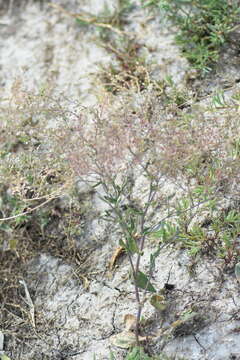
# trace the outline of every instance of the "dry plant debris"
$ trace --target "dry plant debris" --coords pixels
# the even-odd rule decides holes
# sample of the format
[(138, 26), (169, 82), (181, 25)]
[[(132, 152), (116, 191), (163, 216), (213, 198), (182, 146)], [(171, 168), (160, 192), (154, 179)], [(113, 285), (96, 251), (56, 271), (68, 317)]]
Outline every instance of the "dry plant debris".
[[(116, 335), (113, 335), (110, 339), (111, 344), (117, 347), (123, 348), (124, 349), (128, 349), (133, 347), (137, 345), (135, 332), (134, 331), (136, 330), (137, 320), (136, 316), (135, 316), (131, 314), (127, 314), (124, 318), (124, 322), (125, 328), (122, 332)], [(143, 342), (147, 340), (147, 337), (139, 336), (139, 342)]]

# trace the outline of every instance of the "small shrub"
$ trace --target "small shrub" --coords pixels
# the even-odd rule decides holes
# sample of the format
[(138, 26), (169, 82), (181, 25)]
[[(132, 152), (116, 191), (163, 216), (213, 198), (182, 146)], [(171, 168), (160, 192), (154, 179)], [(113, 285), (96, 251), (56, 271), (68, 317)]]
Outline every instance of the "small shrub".
[[(213, 115), (206, 117), (199, 113), (192, 112), (192, 118), (180, 117), (176, 119), (169, 119), (163, 116), (150, 117), (147, 104), (143, 105), (139, 111), (133, 113), (127, 105), (110, 111), (113, 106), (108, 98), (102, 106), (88, 114), (80, 111), (58, 135), (59, 143), (76, 174), (83, 181), (93, 185), (102, 200), (108, 204), (108, 209), (105, 214), (105, 219), (116, 223), (119, 227), (123, 236), (119, 243), (126, 251), (133, 276), (136, 300), (138, 309), (137, 314), (136, 337), (138, 345), (139, 325), (143, 307), (143, 303), (147, 293), (157, 291), (151, 281), (154, 270), (156, 257), (160, 254), (161, 244), (149, 260), (149, 269), (145, 273), (141, 267), (141, 258), (143, 254), (147, 239), (151, 236), (157, 237), (159, 233), (169, 241), (177, 239), (191, 250), (192, 255), (196, 255), (201, 249), (204, 242), (205, 232), (200, 226), (192, 226), (192, 221), (197, 216), (215, 207), (215, 203), (222, 195), (220, 187), (226, 178), (233, 184), (235, 180), (234, 175), (237, 168), (236, 162), (228, 157), (229, 131), (230, 118), (223, 119)], [(145, 179), (146, 183), (141, 201), (134, 196), (135, 180), (140, 175)], [(171, 200), (175, 195), (164, 192), (164, 186), (170, 182), (181, 192), (186, 194), (177, 202)], [(168, 214), (161, 219), (154, 220), (155, 208), (160, 209)], [(179, 223), (179, 226), (166, 225), (166, 220), (171, 217), (175, 217)], [(224, 134), (226, 142), (221, 142)]]

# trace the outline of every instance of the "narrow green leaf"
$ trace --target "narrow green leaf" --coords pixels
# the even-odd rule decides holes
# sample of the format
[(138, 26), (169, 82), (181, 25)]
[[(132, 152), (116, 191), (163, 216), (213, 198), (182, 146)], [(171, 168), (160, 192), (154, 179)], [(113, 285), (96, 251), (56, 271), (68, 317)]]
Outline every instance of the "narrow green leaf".
[(156, 292), (156, 290), (150, 282), (145, 274), (140, 271), (138, 271), (138, 273), (136, 275), (136, 283), (138, 287), (148, 291), (151, 292)]
[(176, 194), (176, 192), (172, 193), (171, 195), (167, 196), (166, 200), (169, 201), (174, 198), (174, 197)]
[(152, 273), (154, 271), (155, 267), (155, 263), (156, 259), (159, 255), (162, 247), (160, 246), (162, 245), (158, 244), (158, 247), (156, 251), (152, 254), (150, 254), (150, 272)]
[(116, 204), (118, 199), (112, 197), (106, 196), (104, 196), (103, 199), (104, 201), (109, 203)]
[(139, 209), (138, 209), (135, 207), (131, 207), (130, 210), (132, 214), (139, 215), (143, 215), (143, 211)]
[(136, 228), (134, 219), (131, 217), (130, 219), (130, 223), (129, 230), (130, 232), (134, 232), (135, 228)]
[(92, 187), (93, 189), (97, 187), (102, 184), (102, 181), (98, 181), (96, 184), (92, 185)]
[(84, 19), (76, 18), (76, 23), (77, 21), (78, 25), (83, 26), (89, 26), (89, 23), (88, 22), (83, 20)]
[(143, 234), (146, 235), (151, 234), (153, 231), (152, 232), (151, 227), (145, 227), (143, 230)]

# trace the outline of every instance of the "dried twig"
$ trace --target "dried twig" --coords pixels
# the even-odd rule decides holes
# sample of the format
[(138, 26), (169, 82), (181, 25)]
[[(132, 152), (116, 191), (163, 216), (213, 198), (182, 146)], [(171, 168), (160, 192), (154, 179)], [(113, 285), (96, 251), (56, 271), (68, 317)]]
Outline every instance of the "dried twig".
[(97, 17), (90, 14), (82, 13), (76, 13), (70, 12), (65, 9), (61, 6), (57, 4), (53, 3), (50, 3), (49, 5), (54, 8), (68, 16), (72, 17), (81, 21), (89, 25), (94, 25), (94, 26), (103, 28), (111, 30), (111, 31), (116, 33), (119, 35), (127, 35), (127, 33), (118, 29), (117, 28), (112, 26), (111, 24), (103, 23), (97, 21)]
[(19, 283), (24, 286), (25, 294), (26, 299), (25, 300), (30, 309), (29, 311), (30, 313), (30, 317), (32, 325), (35, 329), (35, 310), (33, 302), (29, 293), (27, 285), (25, 281), (23, 280), (19, 280)]

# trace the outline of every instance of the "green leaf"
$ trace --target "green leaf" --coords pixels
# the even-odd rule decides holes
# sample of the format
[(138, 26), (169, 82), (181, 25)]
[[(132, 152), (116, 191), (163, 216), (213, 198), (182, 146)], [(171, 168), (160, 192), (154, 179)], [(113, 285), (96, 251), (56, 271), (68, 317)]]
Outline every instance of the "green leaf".
[(145, 227), (143, 230), (143, 234), (146, 235), (151, 234), (153, 231), (152, 232), (151, 227)]
[(128, 250), (128, 248), (125, 242), (121, 239), (119, 241), (119, 245), (123, 247), (127, 252)]
[(11, 360), (9, 357), (4, 354), (2, 354), (1, 356), (0, 354), (0, 359), (3, 360)]
[(134, 219), (131, 217), (130, 220), (130, 226), (127, 228), (129, 228), (129, 232), (131, 233), (135, 231), (135, 227), (136, 228)]
[(113, 352), (111, 350), (110, 353), (110, 359), (108, 360), (116, 360), (116, 359)]
[(240, 217), (238, 212), (234, 210), (233, 210), (229, 211), (229, 212), (225, 218), (225, 222), (232, 223), (233, 223), (240, 220)]
[(98, 181), (96, 184), (92, 185), (92, 187), (93, 189), (97, 187), (102, 184), (102, 181)]
[(78, 25), (85, 27), (89, 26), (89, 23), (88, 22), (83, 20), (84, 19), (76, 18), (76, 21)]
[(127, 247), (128, 251), (132, 253), (133, 254), (138, 253), (140, 252), (136, 241), (131, 235), (127, 240)]
[(136, 241), (133, 237), (129, 236), (126, 241), (126, 242), (121, 239), (119, 241), (119, 245), (123, 247), (126, 251), (127, 252), (133, 254), (138, 253), (139, 255), (140, 251)]
[(156, 292), (156, 290), (151, 283), (147, 277), (143, 272), (139, 271), (138, 272), (136, 275), (136, 285), (140, 288), (141, 288), (150, 292)]
[(222, 107), (226, 105), (226, 103), (224, 97), (224, 93), (221, 91), (220, 91), (214, 95), (212, 99), (212, 104), (216, 107), (220, 107), (218, 106)]
[(132, 214), (139, 215), (143, 215), (143, 211), (139, 209), (138, 209), (135, 207), (129, 207), (129, 212)]
[(152, 232), (152, 236), (157, 239), (159, 239), (164, 242), (166, 241), (173, 240), (178, 234), (178, 229), (175, 225), (170, 223), (171, 222), (164, 222), (158, 230)]
[(158, 247), (156, 251), (152, 254), (150, 254), (150, 272), (152, 273), (154, 271), (155, 267), (155, 261), (158, 256), (159, 256), (161, 249), (162, 248), (160, 244), (158, 244)]
[(151, 357), (150, 357), (146, 354), (145, 353), (143, 348), (141, 347), (136, 347), (132, 348), (125, 359), (126, 360), (150, 360), (153, 358)]
[(103, 200), (108, 203), (116, 204), (118, 199), (116, 198), (111, 197), (107, 196), (105, 196), (104, 195)]

